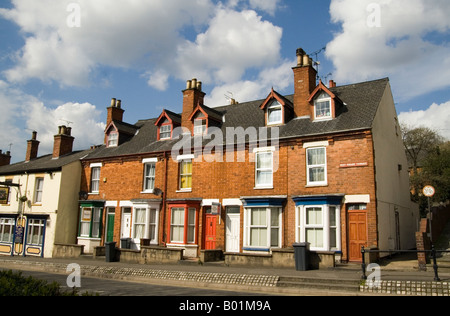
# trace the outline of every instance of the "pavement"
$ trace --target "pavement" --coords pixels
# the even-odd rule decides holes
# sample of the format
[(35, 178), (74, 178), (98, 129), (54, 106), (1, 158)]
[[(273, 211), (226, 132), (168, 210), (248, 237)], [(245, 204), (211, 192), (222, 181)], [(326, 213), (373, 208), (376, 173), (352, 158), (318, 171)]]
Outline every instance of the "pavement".
[[(65, 274), (69, 276), (74, 270), (67, 270), (69, 265), (75, 263), (80, 267), (81, 276), (111, 279), (150, 284), (160, 284), (189, 287), (222, 289), (233, 291), (247, 291), (253, 293), (260, 293), (280, 295), (312, 295), (316, 296), (337, 295), (353, 296), (360, 295), (396, 295), (449, 296), (450, 284), (450, 272), (439, 272), (440, 282), (435, 282), (433, 269), (424, 272), (417, 269), (417, 259), (406, 257), (397, 257), (380, 261), (380, 270), (371, 270), (366, 273), (370, 280), (378, 280), (374, 287), (361, 281), (362, 270), (361, 265), (355, 264), (340, 265), (334, 268), (320, 270), (300, 271), (293, 269), (286, 269), (248, 266), (240, 267), (232, 267), (226, 266), (222, 263), (186, 264), (148, 264), (144, 265), (119, 262), (108, 262), (90, 257), (82, 257), (74, 259), (48, 259), (32, 257), (18, 257), (0, 256), (0, 269), (8, 269), (30, 271), (40, 271), (59, 274)], [(355, 285), (354, 291), (344, 290), (338, 286), (345, 281)], [(281, 280), (288, 280), (295, 283), (290, 285), (282, 284)]]

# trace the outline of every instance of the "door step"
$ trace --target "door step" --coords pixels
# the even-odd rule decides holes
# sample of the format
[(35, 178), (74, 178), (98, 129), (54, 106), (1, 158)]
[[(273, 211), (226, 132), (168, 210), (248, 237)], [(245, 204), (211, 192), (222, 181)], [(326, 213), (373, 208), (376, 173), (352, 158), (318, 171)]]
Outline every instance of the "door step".
[(355, 292), (359, 291), (360, 280), (330, 279), (313, 278), (297, 277), (280, 277), (280, 278), (277, 284), (278, 287), (296, 288), (303, 289), (314, 289), (331, 291), (336, 292)]

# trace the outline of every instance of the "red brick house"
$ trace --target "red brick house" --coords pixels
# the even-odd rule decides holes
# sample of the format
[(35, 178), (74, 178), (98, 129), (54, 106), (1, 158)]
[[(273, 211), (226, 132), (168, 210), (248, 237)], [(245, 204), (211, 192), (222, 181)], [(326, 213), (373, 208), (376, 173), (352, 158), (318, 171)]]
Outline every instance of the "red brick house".
[(182, 248), (186, 257), (197, 257), (202, 249), (218, 249), (231, 253), (269, 253), (276, 248), (290, 248), (294, 242), (309, 242), (312, 250), (334, 252), (341, 261), (360, 261), (362, 245), (390, 249), (409, 249), (415, 246), (414, 235), (418, 220), (418, 209), (410, 202), (407, 164), (389, 80), (383, 79), (343, 86), (330, 81), (329, 86), (316, 81), (317, 74), (309, 57), (300, 48), (297, 52), (298, 64), (293, 68), (295, 88), (294, 95), (281, 95), (272, 89), (266, 99), (217, 107), (205, 105), (202, 84), (195, 79), (189, 81), (184, 89), (181, 115), (164, 109), (159, 117), (130, 124), (124, 122), (121, 102), (114, 99), (108, 113), (105, 143), (82, 160), (83, 169), (78, 242), (86, 245), (86, 250), (109, 241), (120, 242), (121, 238), (131, 238), (131, 248), (139, 249), (142, 238), (152, 245)]

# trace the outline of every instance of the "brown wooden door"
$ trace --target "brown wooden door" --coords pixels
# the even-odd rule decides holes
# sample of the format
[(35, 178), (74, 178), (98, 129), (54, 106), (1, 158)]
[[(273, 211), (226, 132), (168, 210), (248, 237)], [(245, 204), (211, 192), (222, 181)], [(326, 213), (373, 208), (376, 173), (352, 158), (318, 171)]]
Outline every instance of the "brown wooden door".
[(363, 211), (348, 211), (348, 234), (349, 254), (348, 256), (350, 261), (362, 262), (362, 257), (361, 250), (362, 246), (367, 246), (367, 212)]
[(205, 217), (205, 234), (204, 239), (205, 250), (215, 250), (216, 248), (216, 231), (217, 215), (213, 215), (207, 214)]

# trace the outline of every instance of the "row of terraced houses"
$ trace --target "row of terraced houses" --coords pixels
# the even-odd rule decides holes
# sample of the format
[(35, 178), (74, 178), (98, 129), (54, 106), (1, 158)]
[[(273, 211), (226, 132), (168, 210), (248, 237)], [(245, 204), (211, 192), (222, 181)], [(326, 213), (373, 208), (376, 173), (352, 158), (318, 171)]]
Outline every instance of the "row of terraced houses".
[(410, 249), (415, 247), (415, 233), (419, 218), (418, 207), (410, 201), (408, 169), (389, 78), (341, 86), (332, 81), (326, 84), (319, 82), (311, 58), (300, 48), (294, 72), (294, 95), (280, 95), (273, 88), (265, 99), (242, 103), (233, 100), (227, 106), (205, 105), (201, 81), (189, 80), (180, 97), (180, 114), (165, 109), (159, 117), (141, 120), (133, 124), (124, 121), (125, 108), (119, 100), (113, 99), (107, 110), (104, 144), (82, 151), (72, 151), (74, 138), (69, 127), (61, 126), (55, 136), (53, 154), (38, 157), (39, 140), (36, 132), (30, 137), (25, 162), (10, 164), (10, 153), (0, 153), (1, 202), (0, 207), (0, 255), (52, 257), (55, 245), (84, 245), (84, 253), (90, 253), (109, 242), (138, 251), (144, 246), (183, 250), (183, 257), (197, 258), (203, 250), (221, 250), (224, 254), (257, 255), (271, 255), (275, 250), (291, 249), (295, 242), (309, 242), (311, 251), (331, 253), (337, 262), (361, 261), (361, 246), (389, 249)]

